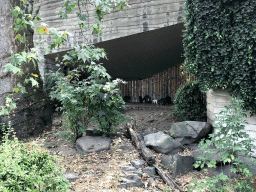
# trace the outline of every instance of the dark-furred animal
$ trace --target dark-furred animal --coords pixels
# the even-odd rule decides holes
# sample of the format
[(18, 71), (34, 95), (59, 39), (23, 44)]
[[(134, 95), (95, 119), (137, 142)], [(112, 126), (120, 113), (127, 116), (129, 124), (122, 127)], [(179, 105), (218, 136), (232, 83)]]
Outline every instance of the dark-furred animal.
[(173, 104), (172, 100), (170, 96), (166, 96), (165, 99), (166, 99), (166, 103), (170, 105), (171, 104)]
[(129, 96), (124, 96), (123, 100), (127, 103), (130, 103), (131, 99), (131, 97)]
[(140, 103), (144, 103), (143, 102), (142, 96), (139, 96), (139, 99)]
[(151, 103), (151, 97), (147, 95), (142, 99), (146, 102), (144, 103)]
[(158, 104), (161, 105), (165, 106), (166, 104), (166, 98), (162, 98), (158, 100)]

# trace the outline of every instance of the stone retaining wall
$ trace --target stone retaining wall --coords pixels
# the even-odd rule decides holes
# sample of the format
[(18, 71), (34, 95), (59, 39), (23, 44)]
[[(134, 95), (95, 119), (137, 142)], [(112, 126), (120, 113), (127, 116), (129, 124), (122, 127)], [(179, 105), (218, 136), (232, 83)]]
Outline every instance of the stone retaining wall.
[[(215, 122), (213, 120), (214, 117), (219, 114), (219, 112), (225, 107), (223, 106), (228, 106), (230, 103), (231, 96), (224, 90), (211, 90), (207, 92), (207, 122), (208, 122), (214, 126)], [(247, 132), (253, 140), (254, 145), (256, 146), (256, 116), (254, 116), (250, 117), (250, 112), (247, 112), (247, 118), (244, 119), (249, 123), (245, 126), (246, 133)], [(256, 150), (254, 150), (253, 155), (255, 158), (256, 156)]]

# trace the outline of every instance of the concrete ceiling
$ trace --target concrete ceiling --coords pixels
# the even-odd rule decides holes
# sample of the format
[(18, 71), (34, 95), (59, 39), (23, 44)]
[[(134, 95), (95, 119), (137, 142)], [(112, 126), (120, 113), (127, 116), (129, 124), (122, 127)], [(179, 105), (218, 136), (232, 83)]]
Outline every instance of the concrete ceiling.
[[(107, 70), (108, 73), (114, 78), (120, 78), (126, 80), (139, 80), (151, 77), (156, 74), (169, 68), (180, 64), (184, 61), (183, 52), (184, 54), (182, 39), (182, 31), (184, 27), (183, 23), (174, 25), (154, 30), (144, 32), (120, 38), (112, 40), (101, 42), (94, 45), (97, 47), (104, 48), (107, 54), (108, 60), (105, 59), (100, 61)], [(52, 57), (53, 55), (49, 56)]]
[(175, 25), (141, 33), (112, 40), (99, 43), (95, 44), (96, 47), (104, 48), (107, 54), (108, 60), (103, 60), (101, 61), (108, 72), (113, 78), (121, 78), (125, 80), (139, 80), (147, 78), (152, 76), (171, 67), (176, 66), (182, 63), (185, 57), (181, 57), (184, 52), (183, 50), (182, 35), (182, 31), (184, 27), (183, 23)]

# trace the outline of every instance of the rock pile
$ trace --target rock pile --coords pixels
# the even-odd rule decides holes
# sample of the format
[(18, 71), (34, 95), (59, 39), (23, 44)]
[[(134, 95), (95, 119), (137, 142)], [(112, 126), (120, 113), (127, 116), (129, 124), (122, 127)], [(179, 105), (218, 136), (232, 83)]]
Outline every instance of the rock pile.
[(145, 163), (147, 163), (143, 160), (135, 160), (131, 162), (132, 166), (123, 166), (122, 165), (121, 170), (126, 174), (122, 176), (122, 181), (118, 187), (122, 188), (131, 187), (142, 187), (143, 185), (142, 178), (144, 175), (148, 175), (147, 180), (149, 183), (157, 182), (156, 183), (160, 182), (156, 177), (156, 172), (155, 167), (145, 166)]

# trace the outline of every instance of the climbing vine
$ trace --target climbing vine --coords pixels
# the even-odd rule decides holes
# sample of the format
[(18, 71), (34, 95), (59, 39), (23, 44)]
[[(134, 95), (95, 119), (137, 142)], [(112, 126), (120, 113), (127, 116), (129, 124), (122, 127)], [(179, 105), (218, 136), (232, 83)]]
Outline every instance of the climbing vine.
[[(84, 45), (78, 45), (64, 56), (63, 60), (57, 64), (62, 67), (68, 64), (74, 66), (74, 69), (66, 76), (58, 72), (50, 76), (55, 76), (57, 80), (50, 93), (51, 98), (58, 99), (62, 104), (61, 108), (66, 119), (67, 124), (70, 131), (68, 135), (72, 135), (71, 139), (77, 139), (84, 131), (90, 119), (98, 123), (99, 127), (103, 132), (108, 134), (112, 132), (114, 126), (125, 120), (121, 113), (124, 103), (120, 95), (120, 91), (117, 87), (119, 80), (111, 81), (111, 78), (102, 65), (96, 62), (101, 58), (106, 58), (106, 54), (104, 50), (93, 46), (88, 43)], [(27, 94), (29, 86), (35, 89), (40, 86), (40, 75), (38, 70), (31, 72), (30, 67), (38, 68), (40, 60), (40, 54), (33, 46), (33, 40), (28, 39), (28, 30), (32, 33), (37, 32), (41, 35), (46, 34), (50, 34), (54, 36), (54, 40), (45, 51), (46, 54), (52, 51), (52, 50), (61, 46), (67, 41), (68, 32), (61, 33), (54, 29), (48, 30), (46, 23), (36, 28), (34, 22), (42, 21), (38, 16), (39, 9), (33, 11), (34, 0), (21, 0), (20, 5), (12, 8), (11, 12), (14, 19), (13, 30), (16, 34), (15, 39), (19, 42), (18, 49), (18, 53), (12, 54), (10, 58), (10, 62), (5, 67), (5, 72), (12, 72), (17, 78), (18, 76), (16, 85), (13, 89), (13, 94), (8, 95), (6, 99), (6, 106), (1, 110), (0, 115), (10, 115), (17, 107), (14, 97), (15, 93)], [(129, 6), (125, 0), (66, 0), (58, 14), (61, 18), (66, 19), (71, 12), (76, 11), (78, 19), (78, 24), (82, 33), (90, 31), (93, 34), (100, 36), (102, 32), (105, 11), (106, 12), (121, 10)], [(90, 27), (88, 22), (89, 17), (88, 6), (94, 6), (97, 19)], [(86, 72), (91, 75), (81, 81), (78, 80), (81, 72)], [(61, 61), (61, 58), (55, 59)]]
[(211, 0), (207, 1), (197, 0), (186, 0), (184, 24), (186, 29), (183, 36), (184, 37), (185, 63), (188, 72), (195, 74), (201, 90), (206, 91), (210, 89), (226, 88), (233, 96), (237, 96), (245, 102), (244, 106), (246, 110), (251, 110), (254, 115), (256, 112), (256, 86), (255, 82), (256, 56), (255, 52), (256, 48), (255, 40), (256, 36), (256, 25), (255, 21), (256, 1), (246, 0), (241, 1), (233, 0)]

